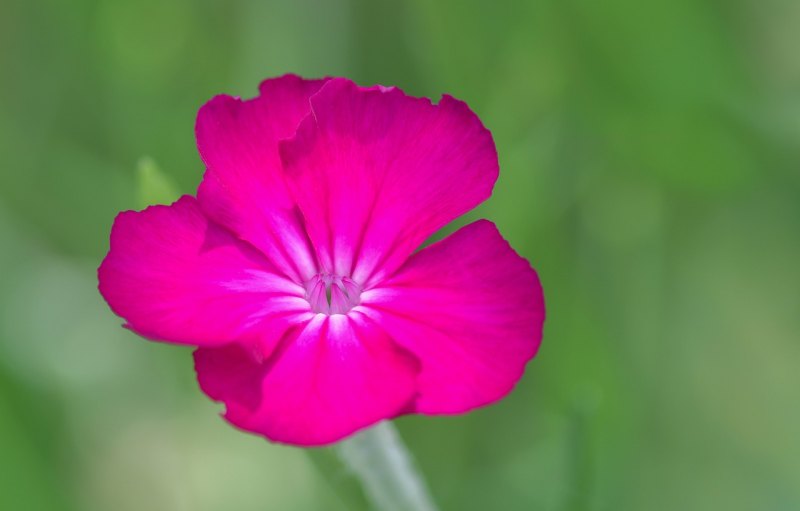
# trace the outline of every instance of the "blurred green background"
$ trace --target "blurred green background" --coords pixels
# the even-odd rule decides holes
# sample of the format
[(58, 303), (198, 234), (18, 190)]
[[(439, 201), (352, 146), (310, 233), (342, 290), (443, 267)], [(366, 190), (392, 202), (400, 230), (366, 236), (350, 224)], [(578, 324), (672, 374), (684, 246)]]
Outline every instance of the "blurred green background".
[(377, 1), (1, 0), (0, 16), (0, 509), (89, 511), (324, 510), (343, 508), (303, 450), (276, 446), (228, 427), (194, 383), (189, 350), (144, 342), (120, 327), (96, 291), (95, 269), (107, 249), (109, 228), (117, 211), (139, 207), (136, 168), (141, 156), (152, 157), (182, 192), (193, 193), (203, 170), (194, 146), (193, 123), (198, 108), (216, 92), (253, 96), (261, 79), (291, 71), (308, 76), (345, 75), (363, 84), (399, 85), (410, 93), (438, 98), (445, 91), (468, 102), (494, 134), (501, 160), (501, 175), (493, 198), (466, 219), (488, 216), (540, 272), (549, 305), (544, 345), (515, 392), (501, 404), (453, 418), (406, 417), (397, 422), (443, 510), (800, 510), (800, 21), (798, 0), (687, 0)]

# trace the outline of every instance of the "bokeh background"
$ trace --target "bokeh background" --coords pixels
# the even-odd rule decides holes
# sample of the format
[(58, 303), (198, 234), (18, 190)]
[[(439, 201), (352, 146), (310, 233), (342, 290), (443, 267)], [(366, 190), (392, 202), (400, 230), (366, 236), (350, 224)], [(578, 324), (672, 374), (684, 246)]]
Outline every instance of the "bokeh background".
[(395, 84), (416, 95), (452, 94), (467, 101), (495, 135), (502, 171), (494, 196), (465, 220), (488, 216), (540, 272), (549, 305), (544, 345), (514, 393), (502, 403), (459, 418), (402, 417), (397, 423), (443, 510), (800, 510), (800, 40), (800, 3), (796, 0), (477, 0), (193, 1), (1, 0), (0, 13), (0, 509), (91, 511), (320, 510), (357, 509), (336, 491), (346, 473), (324, 478), (304, 450), (272, 445), (228, 427), (194, 383), (189, 349), (147, 343), (121, 328), (96, 291), (95, 269), (107, 249), (109, 228), (118, 210), (140, 208), (144, 200), (154, 161), (179, 191), (192, 194), (203, 172), (192, 137), (196, 110), (217, 92), (253, 96), (261, 79), (291, 71), (307, 76), (344, 75), (366, 84)]

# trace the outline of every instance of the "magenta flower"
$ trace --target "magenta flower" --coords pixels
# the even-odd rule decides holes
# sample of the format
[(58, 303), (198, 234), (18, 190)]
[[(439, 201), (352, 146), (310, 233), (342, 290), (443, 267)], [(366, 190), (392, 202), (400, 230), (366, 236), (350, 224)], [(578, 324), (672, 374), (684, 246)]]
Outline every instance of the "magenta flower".
[(248, 101), (218, 95), (201, 108), (196, 125), (197, 146), (207, 169), (196, 197), (184, 196), (172, 205), (119, 214), (112, 229), (110, 250), (98, 271), (100, 292), (134, 332), (152, 339), (197, 346), (194, 356), (199, 385), (208, 396), (226, 404), (225, 418), (238, 427), (276, 441), (302, 445), (329, 444), (378, 421), (407, 413), (458, 414), (498, 400), (510, 391), (539, 347), (544, 316), (543, 296), (536, 273), (485, 219), (472, 223), (439, 242), (415, 252), (431, 234), (489, 197), (499, 171), (492, 136), (464, 103), (445, 95), (437, 106), (426, 99), (409, 97), (397, 88), (362, 88), (343, 78), (310, 81), (291, 75), (262, 82), (259, 97)]

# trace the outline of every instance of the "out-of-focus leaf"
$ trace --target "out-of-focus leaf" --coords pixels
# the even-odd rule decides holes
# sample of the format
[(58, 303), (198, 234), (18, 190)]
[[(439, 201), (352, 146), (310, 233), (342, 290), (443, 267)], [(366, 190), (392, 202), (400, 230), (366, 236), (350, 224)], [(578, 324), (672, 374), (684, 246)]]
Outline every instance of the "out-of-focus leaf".
[(162, 172), (153, 159), (148, 157), (142, 157), (138, 163), (137, 168), (137, 205), (140, 210), (152, 204), (169, 204), (178, 199), (180, 195), (176, 186), (170, 178)]

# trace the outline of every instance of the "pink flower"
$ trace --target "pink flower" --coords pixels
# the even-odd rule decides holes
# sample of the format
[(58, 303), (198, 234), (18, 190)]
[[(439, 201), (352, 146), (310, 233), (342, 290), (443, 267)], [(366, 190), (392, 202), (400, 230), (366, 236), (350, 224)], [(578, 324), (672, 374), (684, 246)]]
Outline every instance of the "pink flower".
[(408, 413), (457, 414), (497, 401), (510, 391), (539, 347), (544, 316), (543, 296), (536, 273), (486, 220), (476, 221), (438, 242), (414, 252), (432, 234), (489, 197), (499, 172), (492, 136), (464, 103), (445, 95), (437, 106), (426, 99), (409, 97), (397, 88), (362, 88), (343, 78), (309, 81), (289, 75), (262, 82), (259, 97), (248, 101), (218, 95), (201, 108), (196, 125), (197, 146), (207, 169), (196, 198), (186, 195), (173, 204), (120, 213), (112, 227), (110, 251), (98, 271), (100, 292), (134, 332), (152, 339), (197, 346), (194, 356), (199, 383), (204, 393), (226, 405), (225, 418), (239, 428), (299, 446), (331, 443), (378, 421)]

